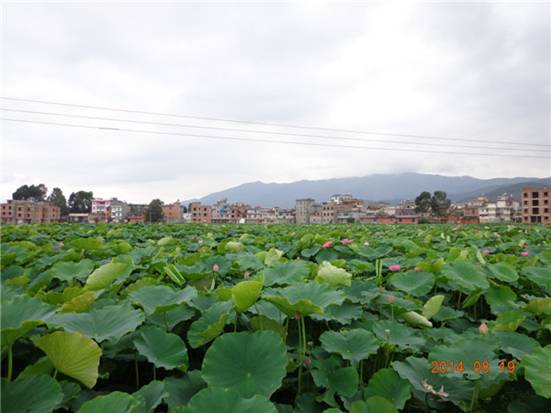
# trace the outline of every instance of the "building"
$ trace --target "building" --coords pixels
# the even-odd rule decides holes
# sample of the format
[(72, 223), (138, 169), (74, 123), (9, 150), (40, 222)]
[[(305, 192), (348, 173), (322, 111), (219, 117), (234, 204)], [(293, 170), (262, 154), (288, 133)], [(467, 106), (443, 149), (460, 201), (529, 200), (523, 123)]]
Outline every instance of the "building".
[(128, 215), (126, 218), (126, 222), (130, 224), (145, 223), (145, 216), (143, 215)]
[(395, 223), (398, 224), (417, 224), (418, 222), (418, 217), (414, 209), (408, 208), (400, 208), (396, 210), (395, 215)]
[(525, 187), (522, 191), (522, 222), (533, 224), (535, 223), (550, 224), (550, 214), (549, 210), (550, 206), (550, 198), (551, 188), (545, 187)]
[(130, 210), (130, 206), (126, 202), (118, 200), (117, 198), (111, 199), (110, 208), (111, 213), (110, 214), (110, 221), (116, 223), (120, 223), (124, 222)]
[(211, 207), (207, 205), (203, 205), (199, 202), (194, 202), (190, 204), (192, 219), (192, 223), (204, 223), (208, 224), (212, 223), (212, 211)]
[(94, 198), (93, 197), (91, 208), (91, 213), (95, 215), (104, 215), (110, 218), (110, 213), (111, 201), (110, 199)]
[(56, 222), (60, 221), (60, 208), (47, 202), (38, 202), (30, 200), (8, 200), (7, 202), (1, 204), (1, 223), (4, 224), (43, 223)]
[(67, 221), (71, 223), (88, 223), (90, 214), (88, 213), (69, 213), (68, 216)]
[(183, 209), (179, 200), (171, 204), (162, 205), (163, 219), (165, 223), (181, 223), (183, 220)]
[(310, 224), (310, 214), (315, 200), (310, 198), (306, 198), (304, 199), (296, 199), (296, 205), (295, 209), (296, 213), (296, 224)]
[(322, 210), (321, 215), (322, 213), (321, 222), (323, 224), (332, 224), (336, 222), (336, 203), (332, 201), (328, 202), (326, 202), (322, 203)]
[(244, 223), (246, 222), (247, 214), (249, 206), (245, 204), (241, 203), (236, 203), (231, 205), (230, 212), (230, 219), (231, 223), (235, 224), (240, 223)]
[(335, 205), (335, 223), (358, 223), (365, 210), (364, 201), (359, 199), (356, 199), (351, 196), (347, 195), (335, 195), (331, 197), (334, 201)]

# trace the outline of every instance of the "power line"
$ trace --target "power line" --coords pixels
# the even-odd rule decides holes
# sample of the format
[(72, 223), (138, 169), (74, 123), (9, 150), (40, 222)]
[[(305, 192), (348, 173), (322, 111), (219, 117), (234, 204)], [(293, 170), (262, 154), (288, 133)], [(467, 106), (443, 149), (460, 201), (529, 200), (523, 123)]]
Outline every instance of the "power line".
[(179, 136), (220, 140), (228, 140), (249, 142), (281, 144), (307, 146), (327, 147), (334, 148), (353, 149), (376, 150), (396, 152), (395, 151), (412, 153), (419, 152), (426, 153), (460, 155), (502, 157), (545, 159), (550, 159), (544, 156), (528, 155), (501, 154), (451, 151), (435, 151), (419, 149), (386, 148), (380, 147), (372, 147), (353, 145), (337, 145), (325, 143), (320, 143), (272, 140), (260, 138), (258, 139), (235, 137), (207, 135), (189, 134), (173, 132), (164, 132), (138, 129), (118, 128), (63, 123), (20, 119), (6, 118), (0, 117), (0, 120), (25, 123), (90, 129), (96, 129), (114, 131), (160, 135)]
[(329, 128), (266, 122), (212, 117), (158, 112), (126, 109), (100, 106), (85, 105), (44, 100), (29, 99), (0, 96), (0, 99), (13, 101), (34, 103), (83, 108), (149, 115), (160, 116), (185, 118), (192, 119), (234, 123), (280, 127), (310, 130), (319, 130), (333, 132), (338, 132), (373, 135), (402, 137), (438, 140), (460, 141), (497, 144), (507, 144), (527, 146), (550, 147), (551, 145), (547, 144), (522, 143), (510, 141), (499, 141), (485, 140), (474, 138), (458, 138), (438, 136), (396, 133), (370, 131), (350, 129)]
[(370, 139), (355, 138), (336, 136), (332, 136), (283, 132), (276, 132), (235, 128), (220, 127), (164, 122), (158, 122), (139, 120), (95, 116), (71, 114), (55, 112), (49, 112), (7, 108), (0, 108), (1, 111), (25, 113), (52, 116), (56, 116), (94, 120), (98, 120), (129, 123), (186, 128), (217, 130), (227, 132), (241, 132), (262, 134), (314, 138), (332, 140), (344, 140), (371, 143), (369, 142), (378, 142), (391, 144), (424, 145), (447, 147), (456, 147), (474, 149), (482, 149), (531, 152), (538, 151), (542, 149), (501, 148), (503, 147), (474, 146), (468, 145), (439, 143), (413, 142), (407, 142), (391, 140), (368, 138)]

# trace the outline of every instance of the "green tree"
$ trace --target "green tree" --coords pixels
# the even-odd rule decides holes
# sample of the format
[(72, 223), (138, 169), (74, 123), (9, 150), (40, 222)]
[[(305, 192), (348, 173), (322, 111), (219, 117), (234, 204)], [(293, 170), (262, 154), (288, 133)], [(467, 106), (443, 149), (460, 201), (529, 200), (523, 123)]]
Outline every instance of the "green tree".
[(149, 204), (145, 212), (146, 212), (145, 216), (146, 222), (154, 223), (163, 221), (163, 213), (162, 209), (163, 203), (160, 199), (153, 199)]
[(416, 196), (415, 202), (416, 206), (415, 211), (418, 213), (427, 213), (431, 211), (431, 196), (430, 192), (424, 191), (417, 198)]
[(74, 192), (70, 195), (68, 203), (69, 207), (71, 213), (91, 213), (91, 208), (93, 196), (93, 191), (79, 191), (75, 193)]
[(431, 199), (431, 208), (434, 215), (438, 216), (442, 216), (446, 215), (451, 205), (451, 201), (447, 197), (446, 192), (442, 191), (435, 191)]
[(62, 216), (64, 216), (68, 214), (69, 210), (67, 203), (67, 201), (61, 189), (56, 187), (52, 191), (47, 200), (52, 204), (60, 208), (60, 212)]
[(12, 200), (25, 200), (44, 201), (47, 193), (47, 188), (43, 183), (38, 185), (24, 185), (19, 187), (12, 195)]

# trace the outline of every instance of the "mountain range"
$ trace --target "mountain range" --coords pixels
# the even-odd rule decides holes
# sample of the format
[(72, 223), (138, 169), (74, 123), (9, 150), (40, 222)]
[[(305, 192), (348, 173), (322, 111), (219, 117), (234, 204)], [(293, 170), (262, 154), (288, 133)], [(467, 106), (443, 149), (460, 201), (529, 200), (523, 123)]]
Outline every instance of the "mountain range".
[[(510, 193), (519, 198), (523, 186), (551, 186), (551, 178), (522, 177), (481, 179), (468, 176), (448, 176), (431, 174), (411, 173), (399, 174), (376, 174), (359, 177), (338, 178), (319, 180), (304, 180), (287, 183), (266, 183), (258, 181), (243, 184), (204, 196), (197, 200), (205, 204), (212, 204), (226, 197), (230, 203), (237, 202), (242, 202), (250, 205), (267, 207), (276, 206), (287, 208), (293, 207), (297, 198), (312, 198), (318, 201), (328, 200), (331, 195), (341, 193), (349, 193), (363, 200), (373, 202), (378, 201), (394, 203), (404, 199), (413, 199), (423, 191), (433, 192), (437, 190), (446, 191), (450, 200), (461, 202), (484, 195), (491, 200), (504, 193)], [(182, 203), (186, 204), (194, 200), (189, 200)]]

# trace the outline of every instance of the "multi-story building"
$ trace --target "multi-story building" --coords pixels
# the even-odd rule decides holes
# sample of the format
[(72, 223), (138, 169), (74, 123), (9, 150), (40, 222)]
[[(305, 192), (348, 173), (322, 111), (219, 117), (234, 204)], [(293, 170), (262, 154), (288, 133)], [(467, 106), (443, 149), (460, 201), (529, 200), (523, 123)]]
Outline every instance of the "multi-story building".
[(211, 222), (219, 224), (229, 223), (231, 219), (231, 207), (226, 198), (218, 201), (213, 205), (211, 207)]
[(310, 214), (315, 200), (310, 198), (306, 198), (304, 199), (296, 199), (296, 209), (295, 207), (296, 214), (296, 224), (310, 224)]
[(167, 204), (162, 206), (163, 215), (163, 219), (165, 223), (181, 223), (183, 219), (183, 209), (179, 200), (171, 204)]
[(56, 222), (60, 220), (60, 208), (53, 205), (47, 202), (39, 202), (28, 200), (8, 200), (7, 202), (1, 204), (1, 224), (43, 223)]
[(336, 222), (336, 203), (332, 201), (328, 202), (324, 202), (322, 205), (322, 210), (321, 215), (322, 213), (321, 222), (323, 224), (332, 224)]
[(525, 187), (522, 191), (522, 223), (536, 223), (549, 224), (551, 223), (549, 210), (550, 206), (550, 198), (551, 188), (545, 187)]
[(230, 219), (231, 223), (237, 224), (238, 223), (246, 223), (247, 213), (249, 206), (245, 204), (240, 203), (236, 203), (231, 205), (230, 212)]
[(92, 214), (109, 216), (110, 218), (110, 211), (111, 201), (110, 199), (94, 198), (93, 197), (91, 208), (91, 212)]
[(212, 223), (212, 211), (211, 207), (207, 205), (203, 205), (199, 202), (194, 202), (190, 204), (192, 217), (192, 223), (204, 223), (208, 224)]
[[(334, 201), (335, 203), (335, 222), (340, 223), (349, 223), (360, 222), (360, 219), (364, 212), (364, 201), (347, 196), (342, 196), (338, 201)], [(335, 198), (336, 196), (331, 197)]]
[(118, 200), (117, 198), (112, 198), (110, 205), (110, 212), (111, 210), (110, 216), (111, 222), (120, 223), (124, 222), (130, 210), (130, 206), (126, 202)]

